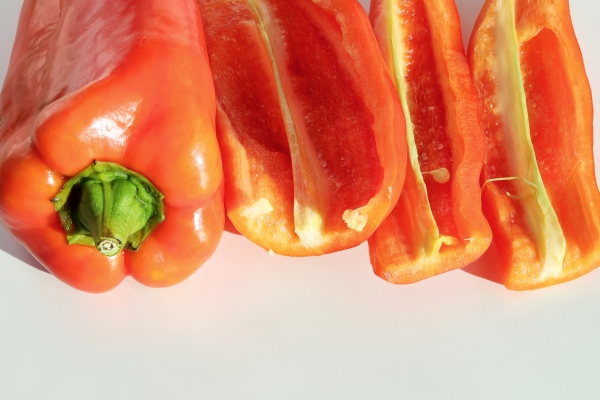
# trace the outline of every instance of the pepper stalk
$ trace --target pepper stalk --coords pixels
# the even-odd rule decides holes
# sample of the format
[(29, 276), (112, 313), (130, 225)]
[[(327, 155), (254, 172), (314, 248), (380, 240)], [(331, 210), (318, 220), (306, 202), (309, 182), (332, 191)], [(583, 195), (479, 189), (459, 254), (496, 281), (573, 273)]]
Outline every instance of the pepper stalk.
[(149, 236), (154, 229), (165, 219), (164, 213), (163, 196), (147, 178), (116, 163), (94, 161), (90, 166), (67, 182), (52, 201), (59, 216), (69, 244), (76, 244), (94, 246), (105, 256), (114, 256), (124, 249), (136, 251)]

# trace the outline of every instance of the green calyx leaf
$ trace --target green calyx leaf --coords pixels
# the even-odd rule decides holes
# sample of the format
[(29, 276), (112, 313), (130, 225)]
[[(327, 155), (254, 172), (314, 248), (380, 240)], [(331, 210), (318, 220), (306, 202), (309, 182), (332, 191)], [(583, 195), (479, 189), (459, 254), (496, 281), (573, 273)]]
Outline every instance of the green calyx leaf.
[(163, 196), (148, 179), (115, 163), (95, 162), (90, 166), (67, 182), (52, 201), (66, 233), (68, 243), (94, 246), (105, 256), (114, 256), (124, 249), (136, 251), (151, 233), (165, 218), (164, 213)]

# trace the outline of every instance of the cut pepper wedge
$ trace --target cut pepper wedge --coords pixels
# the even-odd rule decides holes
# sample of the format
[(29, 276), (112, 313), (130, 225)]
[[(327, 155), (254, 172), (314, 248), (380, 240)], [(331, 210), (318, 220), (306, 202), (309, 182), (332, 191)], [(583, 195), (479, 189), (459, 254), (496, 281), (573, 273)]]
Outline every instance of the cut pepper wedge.
[(484, 5), (472, 34), (469, 49), (469, 59), (479, 100), (481, 119), (488, 143), (482, 177), (484, 184), (483, 191), (484, 211), (491, 224), (502, 260), (503, 281), (508, 288), (518, 290), (533, 289), (571, 280), (592, 270), (600, 264), (600, 197), (595, 178), (592, 141), (592, 98), (581, 54), (571, 22), (568, 0), (547, 1), (489, 0)]
[(217, 130), (224, 163), (226, 206), (229, 218), (238, 231), (255, 243), (278, 254), (304, 256), (333, 252), (358, 245), (367, 239), (396, 202), (403, 182), (405, 166), (404, 122), (402, 109), (387, 75), (366, 15), (356, 0), (219, 0), (213, 1), (199, 0), (217, 95)]
[(156, 287), (173, 285), (190, 276), (215, 250), (223, 231), (224, 217), (221, 159), (215, 132), (215, 97), (199, 13), (194, 0), (167, 2), (159, 0), (109, 1), (84, 0), (26, 0), (23, 6), (8, 73), (0, 96), (0, 221), (53, 275), (76, 288), (90, 292), (102, 292), (115, 288), (128, 274), (145, 285)]
[(369, 240), (370, 259), (376, 274), (392, 283), (412, 283), (468, 264), (482, 255), (491, 243), (491, 230), (482, 213), (479, 180), (483, 160), (484, 142), (477, 114), (477, 103), (462, 42), (459, 16), (453, 0), (376, 0), (371, 2), (370, 18), (381, 50), (403, 105), (407, 123), (408, 161), (406, 180), (398, 204)]

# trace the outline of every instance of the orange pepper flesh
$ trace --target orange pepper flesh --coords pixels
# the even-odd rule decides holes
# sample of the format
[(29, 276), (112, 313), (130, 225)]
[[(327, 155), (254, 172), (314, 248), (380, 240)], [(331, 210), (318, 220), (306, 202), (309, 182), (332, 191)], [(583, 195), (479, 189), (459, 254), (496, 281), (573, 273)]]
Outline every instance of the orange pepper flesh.
[(477, 104), (462, 43), (459, 16), (454, 2), (445, 0), (411, 1), (380, 0), (371, 2), (370, 18), (381, 50), (400, 96), (405, 102), (414, 136), (414, 160), (408, 162), (406, 181), (398, 204), (369, 240), (370, 260), (377, 275), (393, 283), (412, 283), (466, 265), (481, 256), (491, 242), (491, 231), (481, 211), (479, 179), (483, 155), (483, 134), (478, 124)]
[[(509, 195), (517, 192), (521, 183), (515, 180), (487, 183), (483, 193), (484, 211), (492, 226), (501, 256), (504, 283), (508, 288), (518, 290), (533, 289), (571, 280), (596, 268), (600, 262), (600, 251), (597, 246), (600, 236), (600, 198), (595, 179), (592, 140), (592, 100), (582, 58), (572, 25), (567, 1), (562, 0), (550, 3), (538, 1), (514, 1), (514, 17), (520, 65), (531, 139), (543, 185), (561, 228), (566, 244), (563, 262), (553, 274), (545, 274), (539, 245), (526, 216), (528, 205), (522, 197)], [(488, 143), (482, 179), (486, 181), (495, 178), (516, 176), (505, 145), (509, 134), (505, 117), (497, 108), (501, 100), (498, 88), (502, 83), (495, 79), (496, 72), (491, 64), (502, 47), (496, 40), (500, 6), (498, 2), (489, 0), (485, 3), (471, 37), (469, 55), (475, 86), (478, 92), (482, 123)]]
[(278, 254), (301, 256), (327, 253), (358, 245), (369, 236), (396, 201), (404, 176), (404, 154), (402, 110), (393, 93), (365, 15), (359, 3), (353, 0), (339, 0), (320, 4), (305, 0), (293, 2), (276, 0), (238, 0), (234, 1), (200, 1), (218, 102), (217, 117), (218, 133), (224, 164), (228, 215), (237, 230), (255, 243)]
[[(212, 254), (221, 237), (224, 221), (221, 160), (215, 134), (214, 91), (204, 41), (200, 17), (194, 0), (175, 4), (152, 0), (140, 0), (127, 3), (84, 1), (64, 3), (60, 8), (42, 0), (29, 0), (24, 3), (10, 66), (0, 99), (0, 221), (54, 276), (79, 289), (90, 292), (102, 292), (115, 288), (128, 274), (147, 286), (170, 286), (187, 278)], [(65, 234), (51, 201), (67, 180), (91, 164), (95, 160), (114, 162), (145, 176), (164, 194), (165, 221), (158, 226), (137, 252), (123, 251), (112, 257), (104, 256), (93, 247), (66, 244)]]

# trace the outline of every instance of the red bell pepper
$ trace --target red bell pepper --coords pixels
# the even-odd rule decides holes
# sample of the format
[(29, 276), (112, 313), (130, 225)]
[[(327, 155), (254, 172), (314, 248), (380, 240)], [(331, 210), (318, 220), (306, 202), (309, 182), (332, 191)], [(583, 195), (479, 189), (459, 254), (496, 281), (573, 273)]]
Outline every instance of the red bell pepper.
[(588, 272), (600, 265), (600, 197), (595, 178), (592, 142), (592, 98), (581, 54), (571, 22), (568, 1), (512, 0), (487, 0), (484, 5), (473, 32), (469, 48), (469, 59), (479, 100), (481, 119), (488, 143), (483, 172), (483, 189), (484, 211), (491, 224), (502, 260), (504, 284), (509, 288), (519, 290), (538, 288), (570, 280)]
[(8, 72), (0, 97), (0, 221), (54, 276), (79, 289), (91, 292), (103, 292), (115, 287), (128, 275), (148, 286), (167, 286), (180, 282), (194, 272), (214, 251), (223, 230), (222, 167), (215, 131), (215, 97), (199, 13), (194, 0), (171, 2), (158, 0), (104, 1), (88, 0), (25, 0)]
[(370, 260), (377, 275), (393, 283), (412, 283), (466, 265), (481, 256), (491, 243), (491, 231), (482, 213), (479, 182), (484, 150), (484, 139), (478, 120), (476, 99), (462, 42), (459, 16), (453, 0), (373, 0), (371, 4), (370, 17), (379, 45), (403, 105), (407, 125), (408, 161), (406, 180), (398, 204), (369, 240)]
[(355, 246), (367, 239), (396, 202), (403, 182), (405, 165), (404, 120), (402, 110), (387, 75), (366, 15), (357, 0), (215, 0), (199, 0), (217, 95), (217, 132), (224, 162), (226, 207), (232, 223), (239, 232), (264, 248), (279, 254), (299, 256), (323, 254)]

